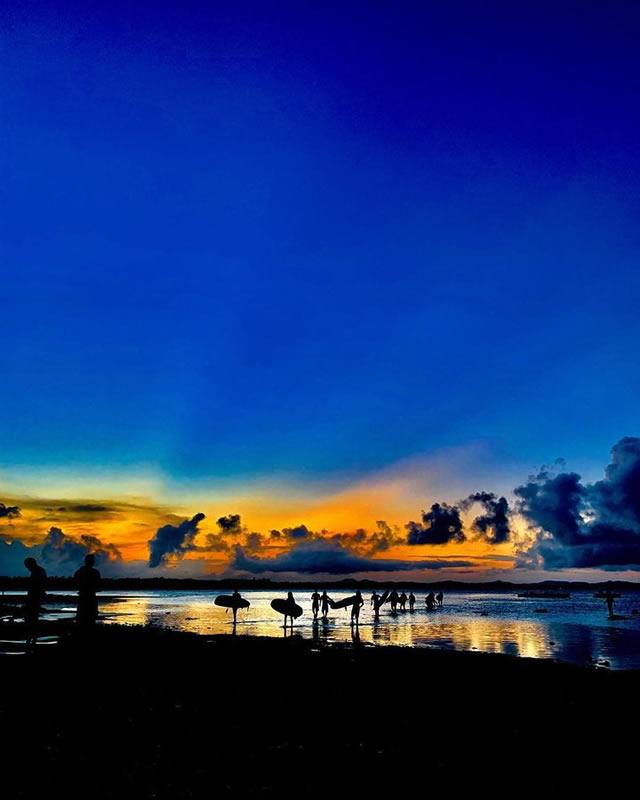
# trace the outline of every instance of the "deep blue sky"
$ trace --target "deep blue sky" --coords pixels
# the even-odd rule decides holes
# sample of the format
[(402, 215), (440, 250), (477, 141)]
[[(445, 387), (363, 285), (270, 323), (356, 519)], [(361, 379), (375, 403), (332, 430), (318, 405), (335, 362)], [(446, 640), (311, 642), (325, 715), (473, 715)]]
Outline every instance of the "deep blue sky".
[(302, 474), (365, 473), (410, 456), (480, 440), (505, 457), (533, 465), (561, 455), (579, 464), (606, 463), (609, 447), (622, 436), (638, 434), (640, 308), (639, 18), (636, 3), (344, 3), (60, 4), (6, 3), (2, 27), (2, 269), (0, 447), (5, 467), (153, 464), (180, 480), (206, 475), (245, 476), (279, 470)]

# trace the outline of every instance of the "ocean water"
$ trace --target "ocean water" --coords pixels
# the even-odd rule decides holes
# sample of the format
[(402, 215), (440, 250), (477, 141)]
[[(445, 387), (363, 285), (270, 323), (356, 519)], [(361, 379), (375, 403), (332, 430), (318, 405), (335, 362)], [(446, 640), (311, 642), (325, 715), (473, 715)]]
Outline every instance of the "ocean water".
[[(574, 592), (569, 599), (519, 599), (515, 593), (453, 592), (445, 594), (443, 609), (426, 611), (424, 592), (414, 592), (417, 600), (414, 611), (392, 613), (388, 605), (382, 607), (379, 619), (375, 619), (369, 603), (370, 592), (362, 593), (365, 600), (357, 630), (350, 625), (350, 609), (330, 610), (328, 619), (314, 622), (309, 591), (294, 591), (295, 600), (303, 609), (303, 615), (294, 622), (293, 633), (318, 642), (358, 642), (376, 645), (393, 645), (502, 653), (525, 657), (555, 659), (583, 664), (598, 664), (620, 669), (640, 669), (640, 612), (640, 593), (627, 593), (615, 601), (614, 611), (626, 619), (609, 621), (605, 603), (590, 592)], [(244, 591), (241, 595), (251, 602), (250, 609), (239, 611), (237, 624), (234, 629), (231, 612), (214, 604), (215, 597), (226, 592), (196, 591), (130, 591), (117, 593), (118, 600), (99, 603), (104, 623), (151, 625), (208, 635), (265, 636), (284, 637), (292, 632), (283, 628), (283, 619), (269, 604), (276, 597), (286, 598), (286, 592)], [(354, 593), (329, 591), (331, 599), (338, 600)], [(54, 617), (69, 616), (72, 609), (60, 607)]]
[[(628, 593), (615, 601), (614, 612), (628, 619), (610, 621), (605, 603), (590, 592), (576, 592), (568, 599), (529, 599), (506, 593), (454, 592), (445, 594), (443, 608), (429, 613), (425, 605), (426, 593), (414, 592), (417, 600), (414, 611), (392, 613), (388, 605), (383, 606), (378, 621), (374, 617), (369, 601), (370, 593), (362, 593), (365, 600), (357, 630), (350, 625), (350, 609), (330, 610), (328, 619), (314, 622), (311, 607), (311, 591), (298, 591), (293, 594), (304, 614), (294, 622), (293, 632), (309, 639), (327, 642), (352, 642), (356, 636), (361, 643), (480, 651), (536, 658), (550, 658), (579, 663), (608, 663), (613, 668), (640, 668), (640, 614), (633, 614), (634, 609), (640, 610), (640, 593)], [(272, 599), (286, 596), (285, 592), (246, 591), (241, 594), (252, 603), (249, 609), (238, 612), (238, 622), (234, 630), (231, 612), (215, 605), (214, 598), (223, 592), (125, 592), (118, 594), (122, 601), (101, 605), (101, 611), (111, 623), (152, 625), (204, 634), (226, 634), (240, 636), (290, 636), (283, 626), (283, 618), (269, 606)], [(330, 591), (329, 596), (335, 601), (354, 593)]]

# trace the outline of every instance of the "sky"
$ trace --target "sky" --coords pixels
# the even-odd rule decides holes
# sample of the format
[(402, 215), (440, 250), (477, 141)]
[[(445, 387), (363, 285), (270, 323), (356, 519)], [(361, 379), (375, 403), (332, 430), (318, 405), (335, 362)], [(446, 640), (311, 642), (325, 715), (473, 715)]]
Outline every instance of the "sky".
[[(20, 572), (23, 554), (34, 547), (55, 574), (93, 548), (113, 574), (398, 575), (459, 578), (636, 577), (640, 574), (639, 370), (640, 302), (639, 8), (634, 3), (304, 3), (67, 3), (7, 1), (1, 17), (1, 274), (4, 299), (0, 321), (0, 573)], [(496, 520), (498, 498), (505, 497), (507, 533)], [(454, 510), (441, 530), (434, 504)], [(236, 527), (217, 524), (232, 515), (242, 518)], [(481, 491), (495, 499), (468, 500)]]

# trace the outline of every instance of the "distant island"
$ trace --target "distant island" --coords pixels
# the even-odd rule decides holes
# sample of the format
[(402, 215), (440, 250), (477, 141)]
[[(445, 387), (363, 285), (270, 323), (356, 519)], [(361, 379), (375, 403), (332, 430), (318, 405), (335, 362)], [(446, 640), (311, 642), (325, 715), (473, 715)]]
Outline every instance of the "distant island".
[[(293, 589), (302, 591), (321, 587), (338, 591), (358, 588), (362, 590), (393, 586), (416, 590), (509, 592), (526, 590), (568, 588), (574, 591), (598, 589), (607, 587), (617, 591), (640, 591), (640, 582), (624, 581), (563, 581), (551, 580), (523, 583), (498, 580), (481, 582), (469, 582), (448, 580), (435, 582), (359, 580), (351, 578), (331, 581), (318, 580), (273, 580), (265, 578), (246, 578), (202, 579), (157, 577), (153, 578), (102, 578), (101, 590), (120, 591), (138, 590), (143, 591), (214, 591), (231, 589), (260, 591)], [(0, 576), (0, 591), (26, 590), (28, 578)], [(74, 579), (70, 577), (52, 577), (47, 579), (47, 589), (53, 591), (61, 590), (74, 591)]]

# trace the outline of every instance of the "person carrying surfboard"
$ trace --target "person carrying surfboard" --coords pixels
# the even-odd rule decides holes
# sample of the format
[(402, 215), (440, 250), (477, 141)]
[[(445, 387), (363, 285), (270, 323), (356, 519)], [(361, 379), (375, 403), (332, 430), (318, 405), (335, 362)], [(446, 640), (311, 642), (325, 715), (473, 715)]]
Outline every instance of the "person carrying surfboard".
[(237, 589), (235, 589), (232, 594), (232, 598), (236, 601), (232, 608), (233, 617), (233, 621), (234, 627), (237, 623), (238, 601), (242, 600), (241, 596)]

